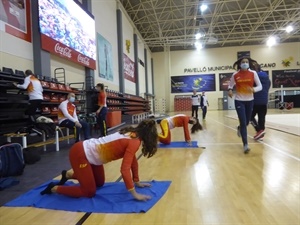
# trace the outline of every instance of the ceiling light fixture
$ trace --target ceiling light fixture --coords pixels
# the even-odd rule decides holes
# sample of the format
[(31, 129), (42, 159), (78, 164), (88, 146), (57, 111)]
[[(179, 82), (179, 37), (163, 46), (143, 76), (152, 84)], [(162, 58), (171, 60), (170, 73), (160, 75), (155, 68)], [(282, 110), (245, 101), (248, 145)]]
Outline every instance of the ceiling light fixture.
[(199, 32), (199, 34), (198, 32), (195, 36), (196, 40), (197, 40), (204, 36), (203, 34)]
[(294, 30), (293, 26), (290, 25), (286, 27), (286, 32), (289, 33), (293, 31)]
[(273, 36), (272, 36), (268, 38), (267, 42), (267, 46), (271, 47), (275, 45), (277, 42), (275, 37)]
[(195, 42), (195, 45), (197, 50), (201, 50), (203, 47), (202, 43), (198, 42)]
[(202, 4), (200, 7), (201, 12), (203, 12), (209, 7), (205, 4)]

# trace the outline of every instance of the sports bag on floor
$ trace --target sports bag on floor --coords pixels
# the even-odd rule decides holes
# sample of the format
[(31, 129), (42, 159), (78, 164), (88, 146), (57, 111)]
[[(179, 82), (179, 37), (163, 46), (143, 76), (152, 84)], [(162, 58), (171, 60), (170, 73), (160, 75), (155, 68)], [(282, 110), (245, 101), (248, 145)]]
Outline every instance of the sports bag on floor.
[(23, 155), (22, 147), (20, 144), (16, 143), (9, 143), (11, 144), (6, 144), (1, 146), (0, 149), (0, 177), (4, 177), (21, 175), (23, 173), (25, 165)]
[(23, 148), (23, 153), (25, 164), (33, 164), (40, 160), (41, 158), (40, 151), (39, 153), (39, 148), (35, 147), (29, 147), (27, 148)]

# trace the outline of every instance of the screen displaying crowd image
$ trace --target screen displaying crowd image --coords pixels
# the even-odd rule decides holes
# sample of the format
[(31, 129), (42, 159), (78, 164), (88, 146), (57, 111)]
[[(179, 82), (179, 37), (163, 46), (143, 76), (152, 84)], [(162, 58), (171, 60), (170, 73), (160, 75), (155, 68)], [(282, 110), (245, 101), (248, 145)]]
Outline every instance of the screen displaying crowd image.
[(39, 8), (39, 22), (40, 32), (45, 35), (59, 42), (92, 59), (96, 60), (96, 39), (95, 24), (95, 20), (74, 1), (72, 0), (38, 0)]

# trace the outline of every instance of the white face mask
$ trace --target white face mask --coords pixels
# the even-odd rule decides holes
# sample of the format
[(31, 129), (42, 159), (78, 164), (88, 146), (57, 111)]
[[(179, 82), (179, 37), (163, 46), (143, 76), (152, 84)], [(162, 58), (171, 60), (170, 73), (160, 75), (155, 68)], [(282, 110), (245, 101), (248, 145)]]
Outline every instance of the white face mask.
[(75, 97), (71, 97), (70, 96), (69, 101), (73, 103), (75, 101)]
[(248, 69), (249, 67), (249, 63), (241, 63), (241, 65), (240, 65), (242, 69)]

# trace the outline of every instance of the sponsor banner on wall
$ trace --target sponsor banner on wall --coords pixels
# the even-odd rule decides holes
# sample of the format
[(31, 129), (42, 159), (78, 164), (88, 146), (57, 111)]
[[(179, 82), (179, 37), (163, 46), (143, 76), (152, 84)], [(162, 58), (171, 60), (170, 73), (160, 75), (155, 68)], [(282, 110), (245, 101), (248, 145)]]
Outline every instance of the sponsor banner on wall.
[(172, 76), (171, 79), (171, 93), (184, 93), (193, 92), (193, 90), (197, 90), (198, 92), (205, 91), (214, 91), (216, 90), (215, 83), (215, 74), (205, 74), (201, 75), (196, 75), (176, 76)]
[(112, 47), (111, 43), (104, 38), (101, 34), (97, 33), (97, 45), (98, 61), (98, 65), (99, 77), (110, 81), (113, 81), (114, 78), (113, 73), (113, 68), (112, 51)]
[(93, 59), (83, 55), (80, 53), (76, 51), (61, 43), (54, 40), (43, 34), (41, 34), (41, 38), (42, 48), (43, 49), (61, 57), (65, 58), (69, 60), (82, 65), (86, 67), (90, 68), (94, 70), (96, 69), (96, 60)]
[(300, 87), (300, 69), (297, 69), (293, 70), (276, 70), (272, 71), (272, 82), (273, 88), (280, 88), (282, 84), (284, 88), (285, 87)]
[(135, 65), (134, 61), (133, 61), (125, 54), (123, 54), (124, 68), (124, 78), (135, 83), (136, 81), (135, 72), (135, 68), (134, 64)]
[(0, 0), (0, 30), (2, 30), (12, 35), (22, 39), (26, 41), (31, 42), (31, 27), (30, 4), (30, 0), (8, 1), (10, 0)]
[(222, 91), (228, 91), (228, 87), (230, 82), (230, 78), (232, 77), (233, 73), (220, 73), (219, 76), (219, 90)]

